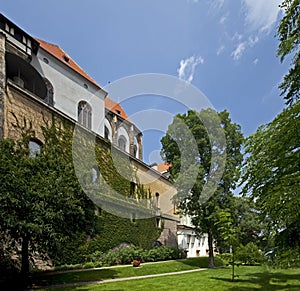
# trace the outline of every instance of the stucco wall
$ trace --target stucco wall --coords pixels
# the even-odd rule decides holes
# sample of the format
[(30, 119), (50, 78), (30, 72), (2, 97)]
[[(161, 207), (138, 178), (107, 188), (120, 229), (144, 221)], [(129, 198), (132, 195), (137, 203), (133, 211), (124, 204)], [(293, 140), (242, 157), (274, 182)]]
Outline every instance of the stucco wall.
[[(77, 120), (78, 114), (78, 103), (81, 101), (86, 101), (92, 108), (92, 126), (91, 130), (104, 137), (104, 129), (105, 107), (104, 100), (106, 95), (105, 91), (101, 90), (55, 58), (46, 52), (40, 49), (37, 56), (33, 56), (31, 63), (39, 72), (44, 77), (50, 81), (54, 90), (54, 107), (75, 120)], [(47, 57), (48, 64), (42, 60)], [(88, 85), (88, 89), (84, 87), (84, 84)]]

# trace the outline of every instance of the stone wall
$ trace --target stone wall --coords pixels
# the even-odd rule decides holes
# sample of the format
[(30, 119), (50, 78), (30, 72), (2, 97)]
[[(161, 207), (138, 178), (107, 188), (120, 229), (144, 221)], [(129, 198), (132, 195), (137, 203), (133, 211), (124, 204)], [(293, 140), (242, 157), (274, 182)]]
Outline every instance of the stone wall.
[(6, 37), (1, 31), (0, 33), (0, 138), (3, 137), (4, 137), (4, 106), (5, 86), (5, 81), (6, 77), (5, 70), (5, 43)]
[(22, 127), (24, 124), (24, 117), (28, 127), (30, 122), (32, 123), (32, 127), (35, 131), (36, 135), (36, 138), (43, 142), (43, 137), (41, 127), (44, 124), (45, 120), (50, 120), (52, 115), (51, 110), (46, 104), (43, 104), (43, 102), (38, 100), (38, 97), (30, 96), (31, 94), (21, 89), (9, 82), (7, 85), (6, 95), (4, 109), (4, 137), (16, 139), (20, 138), (20, 131), (13, 126), (18, 121)]
[(163, 230), (158, 240), (159, 241), (164, 245), (170, 247), (178, 247), (177, 236), (177, 221), (168, 219), (164, 219), (163, 228)]

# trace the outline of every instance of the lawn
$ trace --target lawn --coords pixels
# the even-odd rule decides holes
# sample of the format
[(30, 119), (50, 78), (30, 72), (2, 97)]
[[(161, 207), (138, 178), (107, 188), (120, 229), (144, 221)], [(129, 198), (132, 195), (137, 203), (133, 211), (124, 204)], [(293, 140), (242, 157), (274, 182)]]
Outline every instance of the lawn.
[[(230, 280), (231, 276), (231, 268), (224, 268), (210, 269), (191, 273), (171, 275), (160, 277), (98, 284), (99, 285), (89, 285), (56, 289), (54, 290), (104, 290), (108, 291), (127, 290), (204, 290), (228, 290), (235, 291), (266, 290), (300, 290), (300, 269), (278, 270), (273, 270), (263, 266), (241, 266), (237, 268), (238, 278), (233, 282)], [(167, 262), (156, 264), (145, 264), (141, 267), (137, 268), (129, 267), (117, 267), (109, 269), (60, 274), (51, 277), (51, 282), (56, 284), (75, 282), (92, 281), (99, 281), (112, 278), (122, 278), (127, 277), (178, 271), (183, 270), (190, 270), (198, 268), (199, 261), (195, 260), (184, 260)], [(50, 282), (48, 277), (47, 285)]]
[[(137, 268), (133, 268), (132, 266), (124, 266), (108, 268), (103, 268), (95, 270), (83, 270), (59, 273), (53, 273), (43, 274), (43, 273), (33, 277), (33, 284), (41, 286), (61, 284), (82, 282), (97, 281), (108, 279), (121, 278), (139, 276), (147, 275), (152, 274), (159, 274), (163, 273), (174, 272), (197, 269), (207, 267), (208, 263), (208, 257), (203, 257), (201, 258), (195, 258), (180, 260), (169, 261), (153, 263), (146, 263)], [(221, 266), (222, 262), (217, 259), (215, 264)]]

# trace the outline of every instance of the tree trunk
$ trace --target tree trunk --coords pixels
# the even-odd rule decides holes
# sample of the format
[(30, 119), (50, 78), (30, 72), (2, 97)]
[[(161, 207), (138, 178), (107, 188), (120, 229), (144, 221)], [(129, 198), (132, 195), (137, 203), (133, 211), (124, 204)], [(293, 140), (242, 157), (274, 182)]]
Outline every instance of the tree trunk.
[(208, 238), (209, 254), (209, 263), (208, 268), (213, 268), (215, 267), (214, 258), (213, 241), (212, 232), (210, 228), (209, 227), (208, 234)]
[(29, 273), (29, 237), (26, 235), (24, 235), (22, 239), (22, 245), (21, 254), (22, 258), (21, 267), (21, 273), (23, 276), (27, 276)]

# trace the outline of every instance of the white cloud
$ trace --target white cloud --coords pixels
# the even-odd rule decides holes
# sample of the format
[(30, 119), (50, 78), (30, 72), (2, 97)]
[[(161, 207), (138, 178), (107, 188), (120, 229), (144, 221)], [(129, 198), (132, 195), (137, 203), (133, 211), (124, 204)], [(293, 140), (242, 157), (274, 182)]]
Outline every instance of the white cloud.
[(218, 48), (217, 53), (218, 56), (224, 51), (225, 47), (226, 46), (222, 45)]
[(257, 57), (253, 62), (254, 66), (255, 64), (256, 66), (259, 61), (259, 59)]
[(239, 60), (241, 57), (246, 48), (246, 43), (244, 42), (242, 42), (238, 44), (236, 48), (232, 53), (231, 55), (235, 61)]
[(250, 36), (248, 39), (248, 43), (250, 47), (254, 46), (259, 40), (258, 36)]
[(224, 17), (223, 15), (219, 21), (220, 24), (224, 24), (227, 19), (227, 15), (224, 15)]
[(249, 30), (269, 33), (276, 21), (280, 10), (279, 5), (283, 0), (244, 0), (245, 5), (247, 10), (246, 15), (246, 20), (245, 18), (246, 24), (251, 28)]
[(234, 60), (236, 61), (240, 59), (245, 51), (250, 48), (252, 47), (259, 41), (259, 37), (257, 36), (249, 36), (247, 40), (242, 42), (241, 39), (242, 41), (243, 36), (239, 34), (235, 34), (235, 36), (231, 39), (233, 40), (237, 40), (239, 41), (235, 49), (232, 53), (231, 55), (233, 59)]
[(232, 38), (233, 41), (238, 40), (236, 41), (240, 41), (243, 37), (243, 35), (236, 32)]
[(212, 0), (210, 1), (211, 3), (214, 8), (219, 9), (223, 7), (225, 0)]
[(203, 64), (204, 60), (201, 56), (198, 57), (192, 56), (186, 59), (182, 59), (180, 62), (180, 67), (177, 69), (178, 75), (179, 78), (191, 83), (194, 77), (195, 70), (196, 68), (199, 64)]

